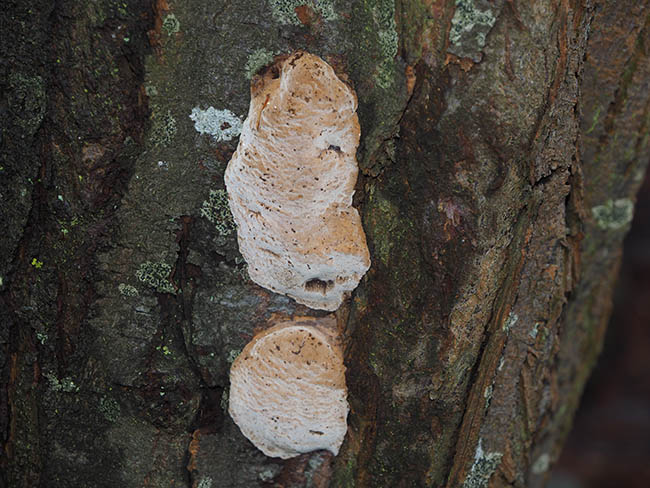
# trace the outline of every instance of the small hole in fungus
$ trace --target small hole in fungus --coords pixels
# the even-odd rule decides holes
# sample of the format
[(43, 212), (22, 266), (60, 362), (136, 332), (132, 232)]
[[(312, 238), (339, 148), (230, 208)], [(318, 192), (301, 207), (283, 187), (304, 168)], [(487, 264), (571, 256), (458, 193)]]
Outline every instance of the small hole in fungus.
[(334, 282), (332, 280), (324, 281), (317, 278), (314, 278), (307, 281), (304, 285), (306, 291), (314, 292), (318, 292), (324, 295), (334, 286)]

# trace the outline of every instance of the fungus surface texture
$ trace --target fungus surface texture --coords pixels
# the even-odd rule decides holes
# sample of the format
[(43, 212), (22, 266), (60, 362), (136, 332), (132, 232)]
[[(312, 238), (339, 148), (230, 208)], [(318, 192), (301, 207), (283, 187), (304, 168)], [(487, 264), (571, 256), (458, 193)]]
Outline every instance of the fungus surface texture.
[(247, 262), (250, 278), (259, 285), (278, 293), (285, 294), (312, 308), (334, 311), (339, 307), (346, 294), (354, 289), (370, 266), (369, 252), (358, 212), (351, 204), (358, 171), (356, 152), (360, 135), (360, 128), (356, 112), (357, 100), (354, 91), (338, 78), (333, 69), (319, 57), (303, 52), (297, 52), (279, 60), (252, 81), (250, 109), (242, 129), (238, 147), (228, 165), (225, 176), (230, 206), (236, 223), (240, 251)]
[(316, 450), (325, 449), (336, 455), (347, 431), (348, 404), (342, 352), (336, 333), (335, 319), (328, 317), (319, 319), (311, 318), (296, 319), (280, 323), (255, 336), (233, 363), (230, 372), (230, 382), (229, 413), (244, 435), (266, 455), (285, 459)]

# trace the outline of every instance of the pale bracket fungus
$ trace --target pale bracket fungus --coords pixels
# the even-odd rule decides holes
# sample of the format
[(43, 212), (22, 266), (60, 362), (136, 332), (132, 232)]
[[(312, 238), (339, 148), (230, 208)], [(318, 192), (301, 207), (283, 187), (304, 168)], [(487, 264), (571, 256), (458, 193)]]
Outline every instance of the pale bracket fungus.
[(244, 435), (266, 455), (285, 459), (316, 450), (325, 449), (336, 455), (347, 431), (347, 415), (349, 410), (342, 352), (336, 331), (335, 319), (331, 316), (324, 318), (300, 318), (279, 323), (255, 336), (234, 361), (230, 373), (229, 413)]
[(359, 166), (355, 158), (360, 135), (360, 128), (356, 112), (357, 100), (354, 91), (339, 79), (332, 68), (319, 57), (303, 52), (298, 52), (277, 61), (261, 76), (253, 79), (250, 109), (242, 129), (238, 147), (227, 167), (225, 178), (231, 209), (236, 223), (240, 251), (247, 262), (250, 279), (259, 285), (278, 293), (285, 294), (310, 307), (333, 311), (339, 307), (347, 293), (354, 289), (370, 266), (370, 260), (360, 216), (351, 203)]

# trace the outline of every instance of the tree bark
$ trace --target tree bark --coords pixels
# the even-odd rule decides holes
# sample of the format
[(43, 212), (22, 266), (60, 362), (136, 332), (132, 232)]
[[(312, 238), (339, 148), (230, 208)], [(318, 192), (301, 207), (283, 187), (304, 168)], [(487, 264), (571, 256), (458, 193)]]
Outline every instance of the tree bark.
[[(10, 1), (2, 13), (2, 166), (0, 305), (0, 429), (3, 444), (0, 485), (10, 487), (415, 487), (543, 487), (568, 431), (585, 383), (601, 348), (625, 234), (631, 221), (635, 197), (650, 157), (650, 1), (396, 0), (142, 1)], [(223, 222), (216, 191), (223, 189), (223, 171), (237, 143), (197, 132), (189, 114), (210, 107), (246, 116), (251, 76), (278, 54), (304, 49), (325, 58), (357, 91), (362, 132), (355, 203), (361, 214), (372, 258), (371, 271), (335, 315), (344, 337), (350, 409), (347, 435), (338, 457), (321, 450), (285, 461), (266, 457), (241, 434), (226, 412), (229, 364), (252, 336), (276, 318), (321, 314), (248, 281), (235, 236)]]

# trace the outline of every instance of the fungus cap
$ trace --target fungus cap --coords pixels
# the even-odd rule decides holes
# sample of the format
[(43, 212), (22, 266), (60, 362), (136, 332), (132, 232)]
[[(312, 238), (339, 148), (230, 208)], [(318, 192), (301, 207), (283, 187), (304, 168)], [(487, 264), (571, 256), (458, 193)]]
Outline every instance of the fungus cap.
[(339, 79), (332, 68), (320, 58), (305, 52), (297, 52), (278, 61), (261, 76), (253, 80), (249, 113), (243, 125), (238, 147), (228, 165), (225, 176), (231, 210), (237, 225), (239, 248), (248, 265), (249, 276), (256, 283), (275, 292), (287, 295), (312, 308), (334, 311), (339, 307), (345, 295), (356, 287), (370, 265), (369, 252), (358, 212), (351, 204), (358, 170), (355, 154), (359, 143), (360, 129), (356, 112), (357, 100), (353, 90)]
[(266, 455), (285, 459), (316, 450), (325, 449), (336, 455), (347, 431), (348, 404), (342, 353), (335, 332), (334, 320), (329, 318), (321, 319), (304, 318), (280, 323), (254, 337), (232, 364), (230, 375), (229, 413), (244, 435)]

